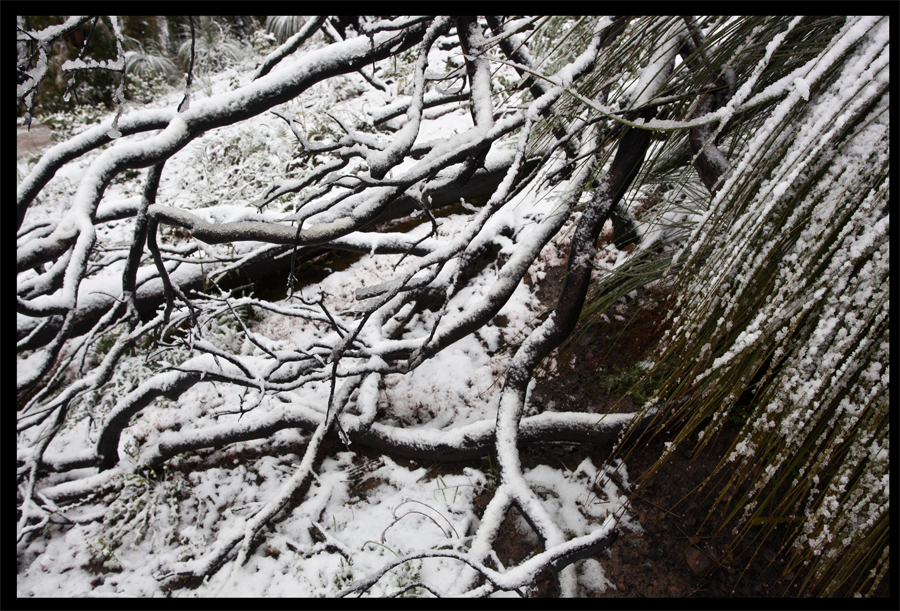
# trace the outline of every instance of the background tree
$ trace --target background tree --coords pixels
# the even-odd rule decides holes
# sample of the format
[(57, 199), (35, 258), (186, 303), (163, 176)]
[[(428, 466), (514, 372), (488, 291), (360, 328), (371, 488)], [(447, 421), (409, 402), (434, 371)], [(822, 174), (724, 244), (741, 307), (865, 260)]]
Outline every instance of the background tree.
[[(519, 460), (523, 443), (552, 440), (609, 443), (624, 430), (679, 425), (675, 444), (703, 426), (698, 452), (747, 392), (755, 394), (750, 419), (734, 443), (735, 495), (748, 520), (772, 508), (795, 523), (800, 562), (816, 559), (806, 584), (830, 594), (864, 565), (876, 568), (861, 578), (874, 588), (887, 568), (888, 109), (887, 18), (310, 18), (301, 24), (272, 19), (280, 44), (251, 68), (226, 27), (201, 17), (182, 30), (179, 48), (188, 83), (178, 105), (123, 112), (124, 96), (116, 97), (117, 115), (53, 147), (18, 181), (18, 546), (21, 554), (57, 525), (104, 523), (120, 546), (126, 525), (140, 518), (145, 525), (148, 504), (175, 503), (169, 517), (200, 501), (161, 477), (207, 449), (263, 439), (274, 449), (280, 431), (308, 432), (289, 478), (271, 477), (270, 493), (204, 545), (178, 539), (179, 520), (158, 526), (175, 552), (155, 576), (171, 588), (214, 576), (230, 562), (231, 575), (216, 586), (231, 587), (263, 535), (305, 500), (329, 494), (317, 488), (330, 438), (390, 455), (446, 461), (491, 453), (497, 459), (496, 487), (472, 535), (445, 549), (415, 551), (343, 586), (342, 594), (368, 591), (388, 572), (425, 558), (442, 558), (460, 570), (454, 593), (523, 592), (543, 569), (556, 573), (562, 594), (577, 593), (576, 563), (608, 547), (625, 513), (624, 504), (581, 534), (569, 534), (530, 480)], [(651, 374), (662, 377), (654, 398), (641, 414), (554, 413), (528, 399), (535, 370), (585, 318), (598, 315), (635, 288), (678, 297), (672, 306), (672, 326)], [(552, 239), (569, 249), (562, 287), (555, 307), (517, 331), (492, 415), (443, 428), (406, 422), (379, 398), (388, 380), (411, 376), (463, 340), (501, 329), (502, 311)], [(253, 204), (237, 209), (219, 196), (203, 203), (156, 200), (170, 163), (188, 144), (271, 111), (297, 145), (297, 157), (275, 176), (269, 165), (246, 169), (247, 159), (226, 148), (206, 161), (234, 168)], [(356, 305), (335, 311), (324, 294), (294, 286), (297, 264), (335, 250), (365, 253), (383, 271), (375, 283), (355, 288)], [(389, 103), (352, 122), (329, 114), (335, 125), (315, 134), (301, 102), (318, 84), (357, 74)], [(33, 113), (33, 92), (46, 73), (47, 48), (90, 17), (38, 30), (19, 27), (19, 101)], [(501, 567), (492, 548), (503, 519), (514, 506), (538, 535), (544, 550), (515, 567)], [(210, 418), (197, 406), (177, 416), (160, 408), (207, 384), (233, 389), (235, 412)], [(591, 283), (597, 242), (607, 222), (615, 222), (617, 243), (637, 245), (614, 271)], [(421, 138), (432, 117), (424, 110), (467, 101), (469, 128), (437, 141)], [(61, 167), (79, 158), (92, 158), (73, 191), (57, 201), (55, 218), (36, 211)], [(302, 340), (273, 342), (253, 326), (253, 311), (270, 311), (306, 329)], [(129, 69), (117, 19), (110, 18), (117, 53), (112, 58), (62, 63), (61, 70)], [(191, 88), (194, 71), (242, 67), (225, 92)], [(262, 300), (252, 286), (273, 275), (286, 278), (286, 299)], [(129, 219), (130, 241), (115, 248), (103, 243), (103, 224)], [(140, 196), (111, 201), (107, 194), (113, 182), (140, 180)], [(517, 211), (518, 196), (555, 193), (553, 206)], [(317, 527), (328, 543), (318, 551), (357, 558)], [(148, 355), (139, 371), (126, 374), (134, 350)], [(445, 65), (433, 65), (437, 50), (455, 50)], [(443, 592), (427, 579), (413, 583), (434, 593)], [(178, 243), (163, 243), (164, 230), (181, 235)], [(259, 168), (268, 168), (269, 184), (259, 184)], [(453, 205), (453, 221), (438, 212)]]

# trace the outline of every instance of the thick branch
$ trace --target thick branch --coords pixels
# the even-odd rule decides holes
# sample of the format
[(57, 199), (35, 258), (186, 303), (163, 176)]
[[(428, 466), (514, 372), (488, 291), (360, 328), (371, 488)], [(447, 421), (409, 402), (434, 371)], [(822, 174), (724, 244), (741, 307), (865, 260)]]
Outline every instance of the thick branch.
[[(713, 195), (719, 190), (730, 169), (730, 163), (717, 147), (716, 130), (720, 123), (714, 122), (691, 128), (689, 135), (690, 150), (695, 157), (693, 164), (702, 182)], [(735, 74), (732, 68), (722, 68), (710, 78), (707, 84), (707, 92), (703, 94), (690, 118), (694, 119), (716, 111), (725, 106), (731, 97), (735, 83)], [(681, 53), (693, 71), (701, 70), (703, 66), (700, 60), (706, 60), (705, 38), (691, 18), (683, 18), (691, 36), (685, 39)]]

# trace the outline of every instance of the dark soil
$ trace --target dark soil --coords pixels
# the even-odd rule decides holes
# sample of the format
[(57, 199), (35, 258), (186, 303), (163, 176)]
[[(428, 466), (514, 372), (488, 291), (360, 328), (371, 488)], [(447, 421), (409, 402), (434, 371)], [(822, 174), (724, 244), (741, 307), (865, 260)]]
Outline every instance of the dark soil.
[[(715, 440), (696, 456), (688, 443), (678, 448), (650, 481), (637, 487), (636, 481), (661, 455), (666, 438), (661, 435), (621, 449), (633, 486), (631, 513), (636, 516), (644, 532), (624, 531), (606, 552), (595, 557), (603, 567), (606, 579), (615, 586), (602, 592), (586, 592), (589, 597), (745, 598), (810, 596), (816, 593), (799, 591), (805, 575), (786, 571), (784, 560), (778, 553), (789, 528), (779, 525), (763, 543), (755, 539), (756, 529), (736, 545), (731, 535), (734, 524), (722, 524), (725, 509), (713, 503), (725, 484), (722, 475), (713, 473), (740, 429), (740, 423), (728, 422)], [(662, 297), (655, 302), (620, 301), (608, 315), (609, 321), (578, 328), (556, 354), (556, 367), (540, 370), (530, 399), (536, 410), (625, 413), (638, 410), (640, 403), (630, 392), (638, 378), (620, 375), (623, 371), (639, 371), (634, 365), (647, 357), (666, 329), (666, 309)], [(573, 470), (587, 456), (597, 465), (611, 458), (609, 448), (595, 448), (577, 444), (533, 445), (521, 457), (525, 469), (542, 464), (561, 465)], [(509, 515), (494, 546), (501, 562), (520, 561), (540, 550), (516, 529), (514, 516)], [(547, 308), (553, 308), (560, 283), (560, 270), (548, 271), (545, 285), (538, 288), (538, 293)], [(543, 575), (529, 594), (540, 597), (559, 596), (558, 586), (552, 575)], [(884, 579), (875, 596), (890, 598), (889, 580)]]

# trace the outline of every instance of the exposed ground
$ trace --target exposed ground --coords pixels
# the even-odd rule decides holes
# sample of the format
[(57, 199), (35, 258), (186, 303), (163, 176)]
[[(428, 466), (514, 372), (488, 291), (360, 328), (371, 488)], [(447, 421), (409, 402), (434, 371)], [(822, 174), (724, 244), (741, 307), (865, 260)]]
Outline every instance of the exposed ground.
[(30, 132), (25, 126), (18, 126), (17, 131), (17, 159), (19, 159), (47, 147), (52, 143), (51, 136), (51, 130), (49, 126), (34, 121), (31, 126)]

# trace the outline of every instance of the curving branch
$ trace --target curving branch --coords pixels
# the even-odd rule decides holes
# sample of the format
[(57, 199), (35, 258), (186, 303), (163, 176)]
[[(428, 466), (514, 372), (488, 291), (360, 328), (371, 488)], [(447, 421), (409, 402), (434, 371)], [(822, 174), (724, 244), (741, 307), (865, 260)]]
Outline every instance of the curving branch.
[(314, 16), (307, 20), (304, 24), (296, 33), (287, 40), (277, 49), (268, 55), (264, 59), (254, 76), (254, 80), (262, 77), (269, 73), (277, 64), (300, 48), (306, 40), (307, 40), (319, 30), (327, 18), (324, 16)]

